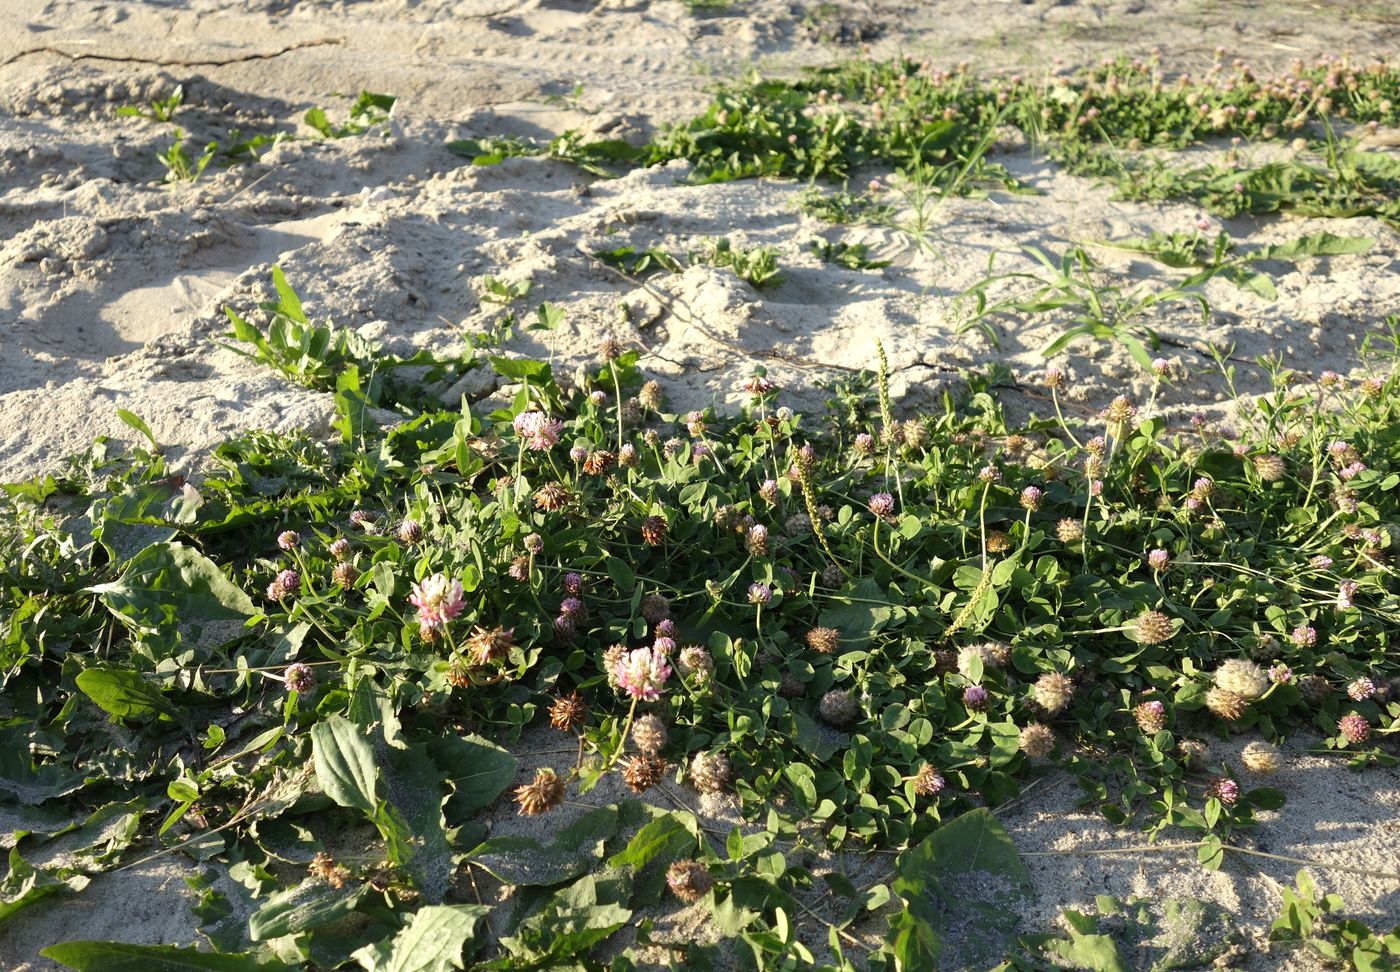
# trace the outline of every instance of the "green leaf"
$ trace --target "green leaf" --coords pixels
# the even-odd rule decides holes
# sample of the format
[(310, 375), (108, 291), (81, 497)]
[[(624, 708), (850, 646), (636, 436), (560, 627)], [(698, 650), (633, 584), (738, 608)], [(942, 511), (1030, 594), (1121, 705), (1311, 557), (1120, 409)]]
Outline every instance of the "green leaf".
[(609, 575), (622, 593), (630, 595), (635, 585), (635, 574), (624, 561), (617, 557), (608, 557), (606, 561), (606, 568)]
[(146, 719), (158, 716), (174, 719), (177, 715), (175, 708), (165, 699), (160, 689), (147, 681), (138, 672), (123, 669), (88, 668), (75, 677), (76, 686), (103, 710), (120, 719)]
[(178, 624), (182, 626), (211, 621), (244, 620), (257, 612), (249, 596), (227, 578), (214, 563), (197, 550), (176, 541), (152, 544), (133, 557), (117, 581), (88, 588), (89, 592), (98, 594), (112, 614), (140, 628), (154, 630)]
[(988, 809), (978, 808), (943, 826), (915, 847), (901, 853), (896, 862), (897, 877), (891, 889), (905, 901), (905, 909), (891, 925), (889, 940), (899, 963), (906, 969), (937, 968), (947, 938), (955, 933), (958, 963), (969, 967), (995, 964), (1019, 925), (1018, 907), (1030, 894), (1029, 875), (1007, 833)]
[(90, 882), (87, 877), (71, 869), (63, 868), (35, 868), (20, 855), (18, 848), (14, 846), (9, 853), (9, 870), (0, 886), (0, 924), (6, 922), (18, 912), (51, 895), (67, 891), (80, 891)]
[(627, 867), (636, 872), (634, 888), (643, 901), (656, 900), (662, 889), (666, 868), (677, 860), (694, 855), (698, 840), (698, 825), (691, 813), (673, 812), (657, 817), (639, 829), (623, 850), (613, 856), (607, 863), (612, 868)]
[(98, 941), (83, 941), (79, 940), (53, 945), (41, 951), (41, 955), (81, 972), (292, 972), (292, 967), (275, 960), (262, 960), (250, 954), (216, 954), (201, 952), (196, 949), (161, 945), (150, 946)]
[(515, 778), (518, 772), (519, 762), (506, 750), (479, 736), (469, 735), (464, 737), (448, 736), (432, 740), (428, 744), (429, 755), (453, 789), (443, 811), (449, 828), (459, 826), (477, 811), (493, 803)]
[(618, 811), (614, 804), (591, 811), (560, 833), (548, 847), (528, 837), (500, 837), (483, 842), (467, 856), (502, 881), (515, 885), (542, 886), (558, 884), (586, 873), (603, 855), (605, 842), (617, 831)]
[(493, 909), (488, 906), (464, 904), (460, 905), (430, 905), (420, 908), (405, 927), (390, 939), (360, 949), (351, 956), (368, 972), (445, 972), (463, 968), (462, 959), (463, 950), (474, 938), (478, 922)]
[(1109, 936), (1102, 934), (1082, 934), (1071, 928), (1071, 940), (1055, 942), (1051, 950), (1055, 956), (1063, 960), (1070, 968), (1091, 970), (1091, 972), (1134, 972), (1123, 960), (1115, 941)]
[(821, 612), (818, 624), (841, 631), (842, 651), (860, 650), (868, 646), (876, 633), (888, 623), (897, 605), (891, 602), (876, 581), (866, 577), (853, 586), (831, 596), (831, 600), (837, 605)]
[(251, 941), (265, 941), (324, 925), (340, 919), (351, 913), (370, 887), (366, 884), (348, 884), (338, 888), (318, 878), (309, 878), (300, 884), (275, 895), (250, 917), (248, 923), (248, 934)]
[(150, 445), (153, 452), (159, 452), (160, 448), (148, 424), (135, 413), (123, 408), (118, 408), (115, 412), (121, 421), (144, 436)]
[(323, 791), (341, 806), (357, 809), (372, 817), (381, 801), (379, 773), (370, 741), (360, 728), (340, 716), (333, 716), (316, 724), (311, 730), (313, 758), (317, 779)]

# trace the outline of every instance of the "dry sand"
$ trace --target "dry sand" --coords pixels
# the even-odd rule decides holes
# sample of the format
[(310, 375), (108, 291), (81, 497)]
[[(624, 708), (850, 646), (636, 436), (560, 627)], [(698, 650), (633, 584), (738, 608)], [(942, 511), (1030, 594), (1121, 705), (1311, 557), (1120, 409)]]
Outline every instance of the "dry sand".
[[(203, 450), (244, 428), (328, 430), (331, 398), (295, 386), (218, 345), (225, 303), (248, 312), (268, 294), (270, 266), (280, 263), (312, 313), (361, 330), (393, 351), (454, 350), (499, 313), (479, 300), (485, 276), (532, 281), (529, 303), (550, 299), (568, 312), (563, 330), (513, 340), (510, 353), (553, 356), (566, 373), (586, 360), (627, 303), (636, 326), (625, 334), (679, 406), (726, 402), (757, 360), (790, 389), (789, 405), (816, 404), (815, 380), (874, 366), (876, 337), (889, 350), (897, 396), (907, 408), (933, 401), (961, 368), (1003, 363), (1024, 381), (1044, 366), (1035, 350), (1049, 332), (1042, 322), (1005, 335), (999, 349), (975, 333), (955, 334), (956, 294), (980, 277), (993, 250), (1003, 270), (1018, 267), (1015, 249), (1188, 229), (1200, 215), (1191, 206), (1114, 203), (1109, 192), (1013, 147), (998, 159), (1045, 194), (953, 201), (936, 215), (928, 249), (889, 229), (832, 230), (795, 210), (799, 185), (773, 181), (686, 186), (682, 164), (599, 182), (563, 164), (526, 158), (474, 169), (442, 148), (449, 138), (510, 133), (548, 137), (566, 128), (634, 140), (701, 107), (709, 80), (755, 67), (778, 72), (871, 51), (1034, 70), (1061, 56), (1070, 65), (1159, 46), (1174, 66), (1200, 68), (1218, 43), (1264, 70), (1322, 52), (1392, 53), (1400, 48), (1400, 21), (1386, 4), (1137, 2), (741, 3), (730, 14), (694, 15), (681, 2), (198, 0), (141, 3), (7, 0), (0, 22), (0, 480), (45, 472), (99, 434), (129, 437), (114, 409), (134, 410), (196, 471)], [(1234, 347), (1241, 392), (1264, 388), (1254, 357), (1277, 352), (1300, 368), (1352, 371), (1359, 339), (1400, 304), (1400, 238), (1373, 220), (1238, 220), (1226, 227), (1238, 240), (1272, 242), (1323, 229), (1377, 240), (1369, 254), (1301, 264), (1280, 278), (1274, 304), (1212, 283), (1209, 328), (1183, 308), (1154, 319), (1184, 377), (1158, 403), (1174, 413), (1229, 408), (1227, 390), (1202, 353), (1207, 341)], [(1222, 903), (1262, 936), (1294, 867), (1235, 858), (1218, 874), (1166, 855), (1075, 857), (1073, 851), (1139, 843), (1073, 810), (1073, 784), (1049, 781), (1004, 816), (1019, 849), (1070, 853), (1030, 859), (1039, 895), (1028, 928), (1100, 893), (1197, 896)], [(1334, 760), (1297, 756), (1281, 782), (1291, 803), (1264, 823), (1256, 840), (1275, 852), (1394, 872), (1400, 777), (1391, 769), (1352, 775)], [(0, 970), (52, 968), (34, 953), (53, 940), (88, 937), (150, 942), (193, 941), (183, 863), (173, 859), (96, 880), (83, 895), (37, 905), (0, 930)], [(364, 88), (399, 95), (392, 132), (383, 137), (283, 143), (254, 164), (208, 173), (194, 187), (160, 187), (166, 128), (112, 114), (117, 106), (165, 94), (186, 85), (179, 123), (203, 137), (235, 127), (246, 133), (294, 128), (313, 104), (343, 117), (349, 94)], [(761, 295), (728, 274), (701, 267), (654, 279), (649, 293), (605, 271), (580, 251), (629, 244), (683, 252), (717, 235), (778, 247), (789, 282)], [(1119, 348), (1076, 347), (1069, 362), (1086, 406), (1143, 381)], [(1400, 922), (1400, 884), (1319, 869), (1318, 881), (1378, 926)], [(866, 274), (821, 264), (807, 246), (816, 237), (868, 243), (894, 266)], [(1161, 275), (1121, 254), (1097, 253), (1128, 280)], [(1277, 968), (1282, 959), (1254, 957), (1256, 968)]]

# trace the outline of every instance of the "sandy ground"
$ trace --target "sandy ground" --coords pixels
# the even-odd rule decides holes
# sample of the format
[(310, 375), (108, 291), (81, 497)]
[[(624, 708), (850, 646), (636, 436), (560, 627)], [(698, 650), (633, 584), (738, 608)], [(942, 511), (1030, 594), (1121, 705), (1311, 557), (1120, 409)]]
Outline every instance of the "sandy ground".
[[(500, 313), (480, 300), (486, 276), (532, 284), (527, 306), (549, 299), (568, 312), (562, 330), (513, 339), (508, 352), (552, 356), (566, 373), (588, 359), (600, 336), (619, 327), (618, 304), (632, 308), (626, 337), (678, 406), (725, 402), (757, 361), (791, 389), (789, 405), (815, 405), (814, 382), (875, 365), (875, 338), (889, 351), (896, 395), (907, 408), (933, 401), (962, 368), (1004, 363), (1018, 379), (1034, 380), (1047, 324), (1005, 330), (999, 349), (975, 332), (956, 334), (957, 294), (982, 276), (991, 251), (1011, 270), (1018, 244), (1048, 247), (1190, 228), (1200, 214), (1190, 206), (1127, 204), (1013, 147), (997, 159), (1044, 194), (953, 201), (936, 213), (926, 248), (891, 228), (829, 228), (795, 209), (799, 184), (751, 181), (704, 187), (684, 185), (682, 164), (601, 182), (560, 163), (525, 158), (474, 169), (443, 149), (447, 139), (505, 133), (548, 136), (567, 128), (634, 140), (701, 107), (709, 80), (749, 69), (783, 72), (860, 53), (906, 53), (991, 69), (1079, 63), (1160, 46), (1174, 67), (1204, 66), (1218, 44), (1262, 69), (1325, 52), (1384, 53), (1400, 50), (1400, 18), (1383, 3), (1112, 2), (788, 4), (757, 0), (718, 14), (694, 14), (681, 2), (168, 0), (144, 3), (7, 0), (0, 23), (0, 480), (41, 473), (100, 434), (128, 436), (114, 409), (134, 410), (194, 469), (206, 448), (243, 428), (327, 430), (332, 403), (219, 346), (225, 304), (249, 312), (268, 294), (270, 267), (279, 263), (314, 317), (330, 317), (404, 354), (421, 347), (452, 352)], [(1268, 243), (1323, 229), (1376, 239), (1369, 254), (1301, 264), (1280, 277), (1274, 304), (1213, 283), (1208, 328), (1183, 307), (1154, 319), (1182, 376), (1158, 401), (1173, 413), (1228, 407), (1227, 389), (1204, 355), (1207, 342), (1233, 348), (1242, 392), (1264, 387), (1254, 357), (1277, 352), (1299, 368), (1353, 371), (1358, 340), (1400, 304), (1400, 236), (1372, 220), (1240, 221), (1226, 227), (1237, 239)], [(1099, 893), (1190, 894), (1223, 903), (1261, 935), (1294, 866), (1236, 862), (1214, 875), (1169, 855), (1075, 857), (1076, 850), (1138, 843), (1073, 812), (1073, 785), (1051, 781), (1005, 817), (1020, 849), (1068, 853), (1031, 859), (1039, 897), (1033, 922)], [(1258, 840), (1278, 853), (1394, 872), (1400, 775), (1385, 769), (1354, 776), (1334, 761), (1299, 755), (1283, 778), (1290, 805), (1265, 823)], [(0, 969), (48, 968), (33, 952), (62, 937), (184, 943), (195, 938), (179, 861), (96, 878), (83, 895), (34, 907), (0, 930)], [(167, 128), (114, 114), (115, 107), (167, 94), (178, 82), (186, 87), (179, 123), (198, 137), (295, 129), (309, 106), (343, 118), (350, 94), (364, 88), (400, 96), (389, 135), (281, 144), (254, 164), (209, 172), (193, 187), (160, 186)], [(737, 244), (777, 246), (788, 282), (761, 293), (710, 267), (652, 278), (648, 292), (604, 270), (584, 252), (627, 244), (682, 253), (720, 234)], [(1086, 407), (1128, 388), (1145, 398), (1144, 378), (1119, 348), (1077, 347), (1068, 362)], [(1319, 870), (1318, 880), (1379, 926), (1400, 922), (1400, 884)], [(876, 273), (823, 265), (808, 246), (814, 238), (866, 243), (894, 265)], [(1110, 251), (1095, 251), (1125, 282), (1163, 280), (1159, 271)]]

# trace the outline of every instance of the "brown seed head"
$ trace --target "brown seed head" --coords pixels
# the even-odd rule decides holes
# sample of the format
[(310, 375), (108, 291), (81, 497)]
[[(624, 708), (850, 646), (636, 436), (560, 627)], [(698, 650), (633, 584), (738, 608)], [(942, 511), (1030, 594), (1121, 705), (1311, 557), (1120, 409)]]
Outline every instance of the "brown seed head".
[(551, 705), (549, 711), (550, 722), (553, 727), (564, 732), (574, 732), (585, 724), (588, 713), (587, 706), (583, 698), (576, 690), (568, 695), (557, 697)]
[(534, 779), (530, 784), (518, 787), (515, 791), (515, 801), (519, 806), (518, 815), (534, 816), (544, 813), (561, 803), (565, 794), (566, 783), (550, 768), (541, 768), (536, 771)]
[(663, 758), (643, 754), (631, 757), (623, 767), (623, 778), (627, 785), (633, 792), (642, 793), (659, 783), (666, 772), (667, 764)]

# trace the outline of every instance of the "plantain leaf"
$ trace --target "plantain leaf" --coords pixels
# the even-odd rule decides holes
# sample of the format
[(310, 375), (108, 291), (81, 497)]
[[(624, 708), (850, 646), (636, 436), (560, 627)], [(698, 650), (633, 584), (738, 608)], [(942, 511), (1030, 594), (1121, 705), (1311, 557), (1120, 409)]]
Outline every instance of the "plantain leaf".
[(351, 956), (368, 972), (446, 972), (463, 968), (462, 959), (463, 950), (473, 941), (479, 921), (492, 910), (489, 906), (464, 904), (460, 905), (428, 905), (419, 909), (408, 924), (390, 939), (360, 949)]
[(42, 950), (40, 954), (79, 972), (292, 972), (292, 967), (275, 960), (262, 960), (250, 954), (217, 954), (201, 952), (196, 949), (160, 945), (154, 946), (81, 940), (56, 944)]

